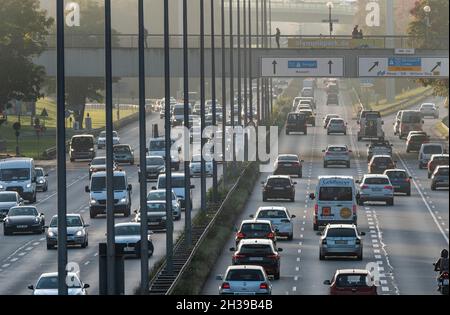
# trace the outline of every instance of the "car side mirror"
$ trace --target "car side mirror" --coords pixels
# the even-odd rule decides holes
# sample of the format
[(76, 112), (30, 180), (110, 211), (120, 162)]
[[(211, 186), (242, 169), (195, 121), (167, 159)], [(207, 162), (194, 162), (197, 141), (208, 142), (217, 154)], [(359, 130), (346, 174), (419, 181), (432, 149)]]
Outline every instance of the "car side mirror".
[(312, 200), (316, 199), (315, 198), (315, 194), (314, 193), (310, 193), (309, 198)]
[(31, 290), (34, 290), (34, 286), (32, 285), (28, 285), (28, 287), (27, 288)]
[(321, 232), (317, 232), (316, 234), (317, 236), (321, 236), (324, 234)]
[(138, 213), (138, 209), (133, 210), (134, 213), (137, 214)]
[(48, 229), (50, 227), (48, 226), (44, 226), (44, 229)]
[(190, 189), (195, 189), (195, 185), (190, 185)]
[(153, 187), (152, 185), (151, 190), (157, 190), (157, 189), (154, 185)]
[(294, 185), (297, 185), (297, 182), (293, 182)]
[(44, 216), (44, 213), (40, 213), (41, 216)]
[(360, 180), (356, 180), (355, 183), (360, 184), (362, 182)]
[(85, 289), (89, 288), (91, 286), (88, 284), (84, 284), (83, 287)]
[(85, 228), (90, 227), (90, 224), (84, 224), (84, 226)]
[(296, 215), (291, 215), (292, 220), (294, 218), (296, 218)]
[(252, 214), (248, 216), (251, 218), (254, 218), (254, 215)]
[(304, 163), (304, 160), (299, 161), (302, 163)]
[(216, 275), (216, 280), (221, 281), (223, 280), (223, 275)]
[(277, 250), (278, 252), (282, 252), (284, 250), (282, 248), (278, 248)]
[(90, 190), (89, 186), (85, 186), (85, 192), (89, 193), (90, 191)]
[(350, 150), (347, 152), (351, 153), (354, 151)]
[(263, 181), (261, 181), (261, 184), (264, 185), (266, 183)]
[(331, 281), (330, 280), (326, 280), (322, 283), (325, 285), (331, 285)]
[(228, 251), (232, 251), (232, 252), (236, 251), (236, 248), (232, 247), (228, 249), (230, 250)]
[(327, 150), (322, 150), (322, 153), (325, 153), (326, 151)]
[(369, 147), (369, 144), (366, 144), (366, 147)]
[(359, 234), (360, 236), (364, 236), (367, 234), (364, 232), (360, 232)]
[(47, 177), (50, 175), (46, 174), (43, 176)]

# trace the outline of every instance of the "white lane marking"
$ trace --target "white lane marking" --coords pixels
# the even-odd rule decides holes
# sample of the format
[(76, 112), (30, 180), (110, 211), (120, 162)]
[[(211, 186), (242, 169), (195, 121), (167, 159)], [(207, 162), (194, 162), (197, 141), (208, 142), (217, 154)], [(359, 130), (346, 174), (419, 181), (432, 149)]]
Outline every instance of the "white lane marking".
[(13, 258), (9, 261), (11, 262), (15, 262), (20, 258)]
[[(435, 215), (431, 209), (423, 194), (421, 190), (418, 186), (415, 180), (413, 180), (413, 182), (423, 201), (427, 208), (435, 223), (442, 235), (445, 241), (449, 244), (449, 239), (439, 223)], [(408, 172), (410, 172), (409, 171), (408, 167), (404, 161), (398, 153), (396, 153), (400, 161)]]
[[(39, 205), (40, 204), (57, 195), (57, 192), (56, 192), (41, 200), (36, 203), (35, 204), (35, 205)], [(89, 176), (87, 175), (85, 175), (78, 179), (77, 179), (65, 187), (67, 187), (68, 188), (87, 177)]]
[(297, 271), (299, 271), (299, 267), (298, 266), (294, 269)]
[(295, 276), (294, 279), (294, 281), (298, 281), (298, 276)]
[(380, 284), (385, 285), (387, 284), (387, 280), (379, 280), (380, 282)]
[(27, 251), (30, 251), (34, 248), (32, 247), (28, 247), (24, 249)]
[(89, 261), (87, 261), (83, 264), (86, 266), (91, 262)]
[(374, 255), (375, 259), (380, 259), (383, 257), (380, 255)]
[(297, 257), (296, 261), (299, 262), (300, 261), (300, 257)]
[(373, 252), (376, 253), (380, 253), (380, 250), (378, 249), (374, 249)]
[(45, 238), (41, 238), (38, 240), (43, 241), (45, 240)]
[(382, 287), (382, 291), (385, 292), (387, 292), (391, 290), (387, 287)]
[(292, 289), (293, 292), (294, 290), (294, 292), (298, 289), (294, 286)]
[(6, 268), (10, 266), (10, 264), (8, 263), (5, 264), (4, 265), (3, 263), (2, 268)]
[(35, 242), (31, 245), (36, 246), (40, 244), (41, 243), (37, 242)]

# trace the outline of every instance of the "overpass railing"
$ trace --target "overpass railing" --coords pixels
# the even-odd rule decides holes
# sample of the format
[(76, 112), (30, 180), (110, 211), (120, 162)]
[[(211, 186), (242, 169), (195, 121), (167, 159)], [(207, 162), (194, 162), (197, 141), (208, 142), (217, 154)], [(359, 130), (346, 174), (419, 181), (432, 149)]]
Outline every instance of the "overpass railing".
[[(280, 49), (360, 49), (369, 48), (373, 49), (400, 48), (420, 48), (424, 46), (425, 42), (424, 38), (405, 35), (391, 36), (366, 36), (362, 39), (356, 39), (351, 36), (343, 35), (330, 36), (322, 35), (284, 35), (279, 37)], [(66, 48), (104, 48), (104, 34), (65, 34), (65, 41)], [(138, 34), (114, 34), (112, 40), (113, 44), (113, 48), (138, 48)], [(268, 48), (277, 48), (277, 43), (275, 35), (251, 35), (252, 48), (255, 48), (262, 43), (266, 43)], [(146, 37), (146, 48), (164, 48), (164, 39), (162, 34), (151, 34)], [(434, 49), (448, 49), (449, 45), (449, 37), (432, 38), (433, 43), (438, 43)], [(170, 48), (182, 48), (182, 35), (176, 34), (170, 35)], [(188, 36), (188, 42), (189, 48), (200, 48), (200, 35), (192, 34)], [(244, 35), (239, 39), (237, 35), (233, 35), (233, 48), (244, 47)], [(52, 34), (47, 36), (48, 48), (56, 48), (56, 35)], [(221, 35), (216, 35), (214, 38), (216, 48), (221, 48), (221, 44), (222, 40)], [(205, 35), (205, 48), (210, 48), (211, 39), (211, 35)], [(226, 48), (230, 48), (229, 35), (225, 35)]]
[[(272, 11), (280, 9), (285, 11), (290, 10), (298, 10), (302, 13), (313, 12), (323, 12), (328, 14), (328, 9), (326, 5), (327, 1), (317, 1), (313, 2), (313, 1), (308, 2), (292, 0), (271, 0), (271, 5)], [(346, 5), (342, 4), (338, 1), (332, 1), (334, 5), (333, 10), (333, 14), (340, 15), (354, 15), (357, 11), (357, 7), (353, 5), (349, 4)], [(224, 7), (229, 8), (229, 2), (227, 0)], [(257, 8), (253, 5), (252, 5), (253, 9)], [(233, 8), (236, 8), (235, 4)]]

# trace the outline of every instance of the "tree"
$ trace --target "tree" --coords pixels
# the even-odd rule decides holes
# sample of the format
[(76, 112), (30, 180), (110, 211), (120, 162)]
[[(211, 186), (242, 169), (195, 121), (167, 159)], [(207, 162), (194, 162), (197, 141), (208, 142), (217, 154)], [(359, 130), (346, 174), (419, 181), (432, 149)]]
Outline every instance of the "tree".
[(0, 113), (7, 107), (8, 102), (14, 99), (26, 101), (35, 101), (42, 96), (40, 91), (45, 75), (44, 67), (36, 65), (32, 62), (32, 58), (40, 55), (46, 47), (46, 38), (49, 29), (54, 21), (52, 18), (47, 18), (45, 11), (40, 9), (39, 0), (2, 0), (0, 7), (0, 108)]
[[(415, 18), (409, 25), (408, 30), (408, 34), (417, 37), (416, 48), (426, 48), (431, 49), (448, 48), (448, 39), (449, 33), (448, 29), (449, 25), (449, 0), (419, 0), (411, 11), (411, 14)], [(436, 79), (419, 79), (418, 82), (425, 86), (429, 86), (433, 87), (435, 95), (442, 96), (448, 96), (449, 90), (449, 83), (448, 79), (444, 79), (440, 80)], [(427, 14), (423, 8), (428, 5), (431, 9), (431, 11), (428, 15), (428, 24), (427, 21)]]

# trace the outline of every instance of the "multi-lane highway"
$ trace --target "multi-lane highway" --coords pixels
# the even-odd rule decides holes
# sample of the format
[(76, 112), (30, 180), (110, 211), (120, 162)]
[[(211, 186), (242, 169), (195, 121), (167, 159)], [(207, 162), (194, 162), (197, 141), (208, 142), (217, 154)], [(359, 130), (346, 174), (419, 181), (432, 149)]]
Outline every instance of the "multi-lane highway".
[[(313, 229), (312, 219), (313, 211), (313, 203), (309, 198), (309, 193), (314, 192), (318, 176), (323, 175), (349, 175), (360, 179), (367, 171), (366, 142), (358, 142), (356, 135), (358, 126), (352, 118), (350, 97), (346, 91), (340, 90), (340, 106), (325, 106), (325, 92), (319, 89), (316, 93), (317, 105), (317, 127), (308, 129), (308, 136), (298, 135), (285, 136), (283, 131), (279, 143), (279, 152), (299, 154), (303, 161), (303, 179), (294, 179), (298, 182), (295, 203), (273, 202), (262, 202), (261, 185), (256, 185), (242, 215), (236, 219), (236, 227), (243, 220), (248, 218), (261, 206), (279, 205), (286, 206), (292, 214), (296, 215), (294, 222), (294, 239), (290, 241), (280, 240), (276, 246), (284, 249), (281, 255), (281, 279), (272, 281), (274, 295), (305, 295), (328, 294), (329, 289), (322, 281), (331, 279), (337, 269), (358, 268), (371, 269), (374, 263), (379, 266), (380, 285), (378, 289), (378, 294), (438, 294), (432, 263), (438, 258), (441, 250), (449, 246), (448, 190), (432, 192), (426, 170), (418, 170), (417, 153), (406, 154), (404, 141), (393, 135), (392, 127), (394, 115), (383, 118), (385, 122), (384, 127), (387, 137), (394, 145), (394, 157), (399, 168), (407, 169), (413, 177), (412, 196), (395, 196), (395, 206), (389, 208), (383, 204), (368, 204), (358, 207), (358, 228), (367, 234), (363, 237), (364, 251), (364, 261), (344, 260), (346, 259), (319, 261), (319, 237)], [(353, 151), (351, 168), (323, 168), (322, 151), (329, 144), (347, 144)], [(203, 289), (204, 294), (213, 295), (218, 294), (219, 281), (215, 280), (216, 275), (223, 274), (231, 262), (232, 253), (228, 249), (234, 246), (234, 235), (230, 235), (229, 241), (224, 248)], [(346, 135), (327, 135), (321, 121), (327, 113), (336, 113), (347, 121), (350, 132)], [(436, 120), (425, 119), (425, 130), (434, 137), (433, 131)], [(448, 110), (443, 108), (441, 99), (430, 99), (441, 106), (441, 118), (448, 114)], [(262, 174), (259, 182), (264, 180), (270, 174)]]
[[(34, 284), (40, 275), (45, 272), (57, 272), (57, 250), (46, 250), (45, 235), (23, 235), (3, 236), (3, 224), (0, 229), (0, 295), (17, 294), (28, 294), (32, 292), (26, 288), (30, 284)], [(89, 184), (88, 173), (88, 162), (67, 163), (67, 203), (68, 213), (80, 213), (90, 226), (88, 230), (89, 234), (89, 246), (85, 249), (68, 247), (68, 263), (75, 263), (79, 266), (81, 279), (90, 285), (89, 294), (98, 294), (99, 287), (98, 280), (98, 243), (106, 241), (106, 218), (101, 216), (94, 219), (89, 219), (89, 196), (85, 191), (85, 186)], [(50, 223), (51, 217), (57, 213), (56, 176), (55, 165), (48, 167), (49, 188), (47, 192), (39, 193), (36, 205), (38, 211), (45, 214), (46, 224)], [(136, 259), (125, 259), (125, 284), (126, 294), (133, 294), (133, 290), (138, 286), (140, 279), (140, 261)], [(130, 144), (135, 149), (135, 156), (139, 157), (139, 128), (137, 122), (119, 131), (122, 143)], [(137, 209), (139, 205), (138, 166), (133, 166), (124, 165), (120, 167), (126, 171), (130, 182), (133, 186), (132, 201), (132, 209)], [(156, 262), (165, 255), (165, 233), (156, 232), (152, 237), (155, 250), (149, 261), (149, 269)], [(193, 218), (200, 206), (200, 179), (196, 178), (191, 181), (196, 187), (193, 192)], [(163, 130), (163, 125), (158, 113), (147, 117), (148, 134), (147, 139), (151, 137), (151, 124), (159, 123), (159, 130)], [(174, 222), (174, 241), (184, 228), (184, 211), (181, 220)], [(117, 215), (115, 219), (117, 223), (131, 221), (133, 215), (128, 218)], [(207, 189), (213, 184), (211, 178), (207, 178)], [(98, 150), (97, 156), (104, 156), (105, 150)], [(148, 191), (156, 183), (148, 182)], [(221, 176), (222, 168), (218, 165), (218, 175)]]

